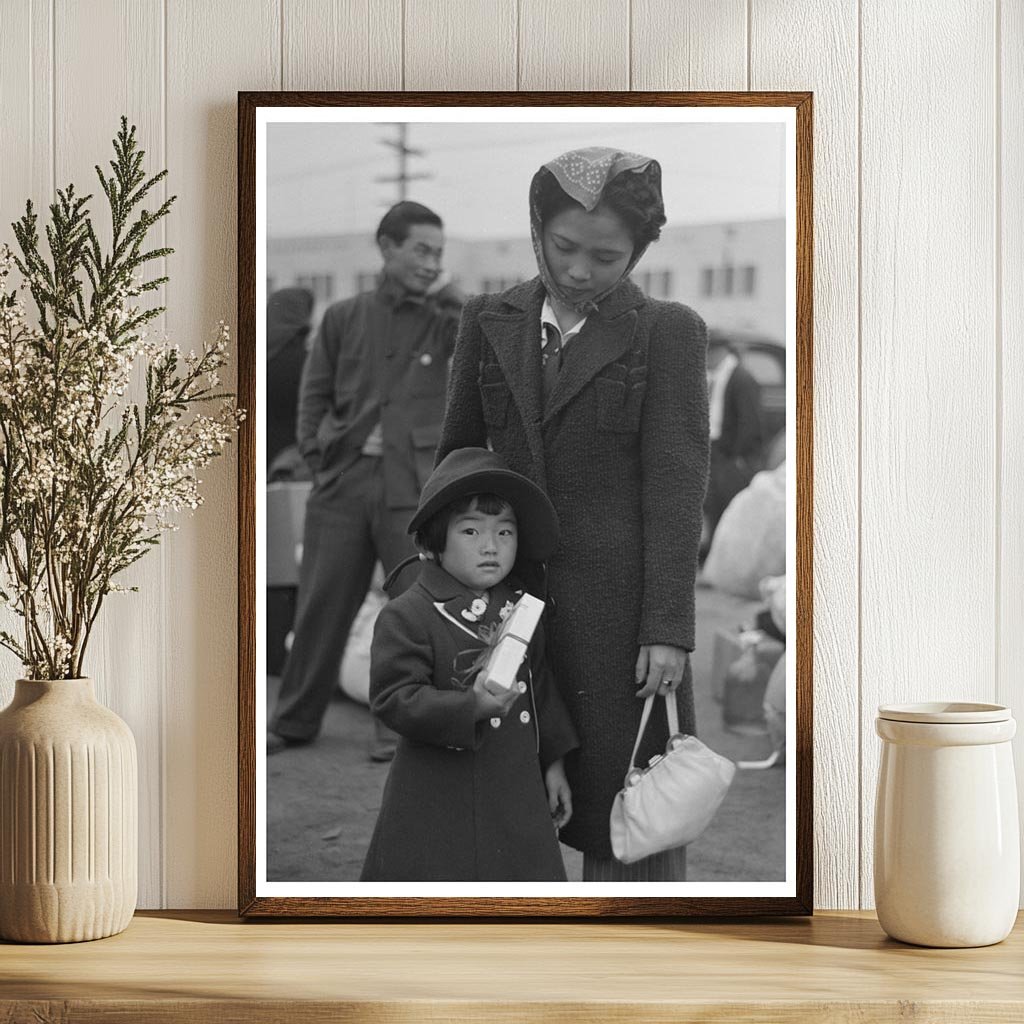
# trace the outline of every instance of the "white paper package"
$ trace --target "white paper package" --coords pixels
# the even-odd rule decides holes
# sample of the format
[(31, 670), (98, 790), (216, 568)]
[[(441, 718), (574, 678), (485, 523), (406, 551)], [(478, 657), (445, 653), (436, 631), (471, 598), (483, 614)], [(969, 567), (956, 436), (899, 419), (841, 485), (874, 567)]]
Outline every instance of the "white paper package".
[(515, 685), (519, 668), (526, 655), (528, 647), (545, 607), (545, 603), (532, 595), (524, 594), (518, 601), (503, 624), (500, 634), (485, 666), (485, 687), (492, 690), (502, 689), (507, 690)]

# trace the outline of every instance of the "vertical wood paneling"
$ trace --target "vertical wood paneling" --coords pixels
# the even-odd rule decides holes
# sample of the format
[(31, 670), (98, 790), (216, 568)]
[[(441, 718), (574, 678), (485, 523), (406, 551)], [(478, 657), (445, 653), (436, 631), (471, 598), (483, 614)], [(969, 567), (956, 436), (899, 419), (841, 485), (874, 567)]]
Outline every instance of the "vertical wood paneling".
[(632, 74), (630, 88), (638, 90), (741, 90), (747, 87), (747, 0), (632, 0), (631, 56)]
[(402, 82), (402, 0), (283, 0), (283, 88), (287, 90), (311, 89), (320, 90), (399, 90)]
[[(110, 0), (102, 5), (78, 0), (58, 0), (55, 6), (54, 41), (55, 176), (59, 188), (73, 181), (79, 194), (93, 193), (90, 209), (103, 241), (110, 241), (109, 212), (93, 168), (97, 163), (109, 171), (113, 140), (123, 113), (137, 127), (140, 146), (147, 151), (147, 167), (153, 172), (164, 166), (162, 108), (163, 13), (160, 0)], [(120, 585), (140, 588), (137, 594), (109, 596), (91, 637), (84, 671), (95, 678), (97, 697), (125, 719), (135, 734), (139, 754), (140, 840), (139, 906), (156, 907), (162, 904), (163, 833), (161, 788), (162, 782), (164, 664), (159, 640), (163, 629), (164, 581), (160, 556), (151, 554), (120, 577)], [(144, 385), (138, 380), (128, 397), (139, 402), (144, 399)], [(160, 234), (154, 232), (153, 245), (160, 244)]]
[[(1001, 5), (1000, 45), (1001, 67), (1000, 119), (1002, 132), (998, 170), (1000, 233), (998, 238), (1001, 288), (999, 314), (1002, 344), (998, 383), (1002, 398), (1001, 461), (1000, 644), (996, 699), (1014, 708), (1019, 730), (1024, 730), (1024, 136), (1020, 130), (1024, 122), (1024, 3), (1004, 1)], [(1019, 734), (1014, 746), (1019, 795), (1024, 822), (1024, 743)]]
[[(507, 89), (717, 89), (750, 87), (815, 90), (816, 284), (816, 862), (818, 906), (870, 905), (873, 801), (877, 759), (873, 716), (878, 702), (944, 695), (999, 700), (1024, 708), (1024, 419), (1024, 141), (1024, 7), (1017, 3), (941, 1), (926, 8), (893, 0), (863, 0), (859, 38), (854, 5), (815, 0), (789, 7), (760, 0), (747, 0), (631, 0), (562, 0), (404, 0), (366, 0), (103, 0), (6, 0), (0, 37), (0, 136), (11, 159), (0, 160), (0, 235), (30, 195), (45, 206), (54, 181), (94, 189), (93, 163), (104, 160), (121, 111), (137, 124), (149, 167), (170, 166), (170, 190), (181, 196), (165, 232), (171, 246), (168, 331), (186, 349), (235, 315), (235, 94), (238, 89), (310, 88)], [(233, 906), (235, 866), (235, 470), (233, 450), (204, 475), (205, 506), (124, 582), (141, 586), (139, 595), (112, 598), (90, 667), (106, 700), (130, 722), (140, 745), (141, 906)], [(0, 701), (6, 702), (17, 667), (0, 656)], [(856, 84), (858, 62), (863, 86), (858, 119)], [(1024, 746), (1017, 744), (1018, 769), (1024, 779)]]
[(0, 239), (13, 247), (15, 238), (8, 225), (24, 212), (25, 201), (31, 198), (37, 207), (44, 207), (50, 200), (52, 184), (51, 130), (52, 122), (52, 41), (50, 0), (12, 0), (3, 7), (0, 37), (0, 131), (5, 157), (0, 163)]
[[(163, 639), (168, 679), (167, 718), (166, 822), (171, 844), (166, 865), (167, 906), (215, 907), (234, 906), (236, 865), (236, 619), (238, 567), (236, 526), (235, 445), (203, 474), (204, 505), (167, 542), (168, 604)], [(170, 260), (169, 335), (186, 348), (213, 337), (219, 319), (233, 322), (236, 306), (236, 91), (276, 89), (281, 81), (280, 11), (276, 0), (224, 0), (213, 5), (199, 0), (167, 0), (167, 140), (172, 189), (180, 198), (168, 222), (168, 242), (178, 250)], [(221, 376), (233, 380), (233, 364)]]
[(862, 232), (861, 635), (863, 760), (861, 768), (864, 868), (861, 878), (862, 905), (872, 906), (871, 851), (878, 745), (872, 734), (876, 705), (894, 701), (934, 699), (992, 699), (995, 687), (995, 425), (996, 421), (994, 299), (994, 28), (992, 4), (947, 0), (923, 6), (892, 0), (871, 0), (862, 10)]
[(855, 7), (818, 0), (798, 6), (755, 3), (751, 21), (751, 78), (755, 89), (813, 89), (815, 110), (814, 167), (815, 292), (814, 299), (815, 352), (814, 599), (815, 622), (814, 696), (815, 726), (815, 899), (817, 907), (857, 907), (859, 898), (858, 711), (857, 491), (858, 355), (857, 312), (857, 24)]
[(516, 55), (516, 0), (422, 0), (404, 0), (405, 22), (403, 27), (404, 73), (403, 89), (412, 90), (513, 90), (517, 88)]
[(546, 0), (520, 0), (519, 19), (519, 88), (526, 90), (625, 90), (630, 88), (630, 25), (629, 0), (560, 0), (556, 4)]
[[(52, 195), (53, 170), (52, 153), (52, 107), (53, 101), (52, 14), (50, 0), (13, 0), (3, 6), (0, 36), (0, 135), (4, 156), (0, 161), (0, 243), (16, 248), (15, 237), (9, 225), (23, 214), (26, 200), (31, 198), (37, 209), (44, 213)], [(14, 680), (22, 675), (22, 667), (17, 657), (0, 647), (0, 708), (13, 698)], [(0, 627), (18, 636), (20, 620), (5, 608), (0, 608)]]

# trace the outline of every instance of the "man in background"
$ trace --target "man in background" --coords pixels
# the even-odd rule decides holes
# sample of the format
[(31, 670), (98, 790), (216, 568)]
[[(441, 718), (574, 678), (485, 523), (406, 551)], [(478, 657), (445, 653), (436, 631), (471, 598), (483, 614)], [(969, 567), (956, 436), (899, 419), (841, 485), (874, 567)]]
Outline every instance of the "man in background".
[(721, 516), (734, 497), (749, 484), (760, 465), (764, 441), (760, 409), (760, 388), (752, 376), (741, 364), (737, 353), (724, 335), (712, 329), (709, 333), (707, 356), (711, 453), (709, 484), (704, 506), (707, 534), (702, 547), (706, 554)]
[[(444, 242), (442, 221), (431, 209), (405, 200), (389, 209), (375, 233), (384, 264), (377, 288), (328, 307), (303, 369), (298, 410), (298, 448), (314, 476), (306, 511), (293, 644), (283, 672), (280, 693), (267, 735), (267, 753), (315, 739), (331, 696), (338, 687), (339, 667), (354, 619), (366, 595), (378, 559), (386, 573), (415, 550), (406, 529), (418, 503), (420, 488), (430, 474), (444, 411), (447, 371), (458, 321), (458, 307), (432, 291), (440, 276)], [(371, 758), (388, 761), (393, 753), (394, 737), (379, 725)]]

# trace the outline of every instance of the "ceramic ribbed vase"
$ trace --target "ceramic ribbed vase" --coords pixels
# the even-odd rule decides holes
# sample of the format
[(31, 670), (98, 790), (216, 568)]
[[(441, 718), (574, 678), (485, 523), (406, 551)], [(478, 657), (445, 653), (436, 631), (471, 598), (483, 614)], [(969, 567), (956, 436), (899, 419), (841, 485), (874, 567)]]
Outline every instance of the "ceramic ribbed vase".
[(116, 715), (96, 701), (92, 679), (52, 680), (17, 680), (13, 702), (0, 713), (0, 938), (22, 942), (51, 943), (91, 940), (121, 932), (131, 920), (137, 897), (137, 764), (135, 742), (129, 727)]

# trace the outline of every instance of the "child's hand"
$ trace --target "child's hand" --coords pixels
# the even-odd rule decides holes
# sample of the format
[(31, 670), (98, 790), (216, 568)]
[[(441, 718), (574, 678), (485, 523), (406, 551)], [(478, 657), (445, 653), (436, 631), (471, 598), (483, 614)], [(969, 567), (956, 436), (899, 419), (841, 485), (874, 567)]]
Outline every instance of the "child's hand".
[(556, 760), (545, 770), (545, 781), (550, 809), (556, 830), (561, 829), (570, 819), (572, 815), (572, 805), (571, 790), (566, 777), (562, 760)]
[(478, 713), (478, 718), (504, 717), (520, 695), (516, 688), (491, 690), (486, 687), (485, 683), (486, 675), (482, 669), (476, 676), (472, 688), (475, 694)]

